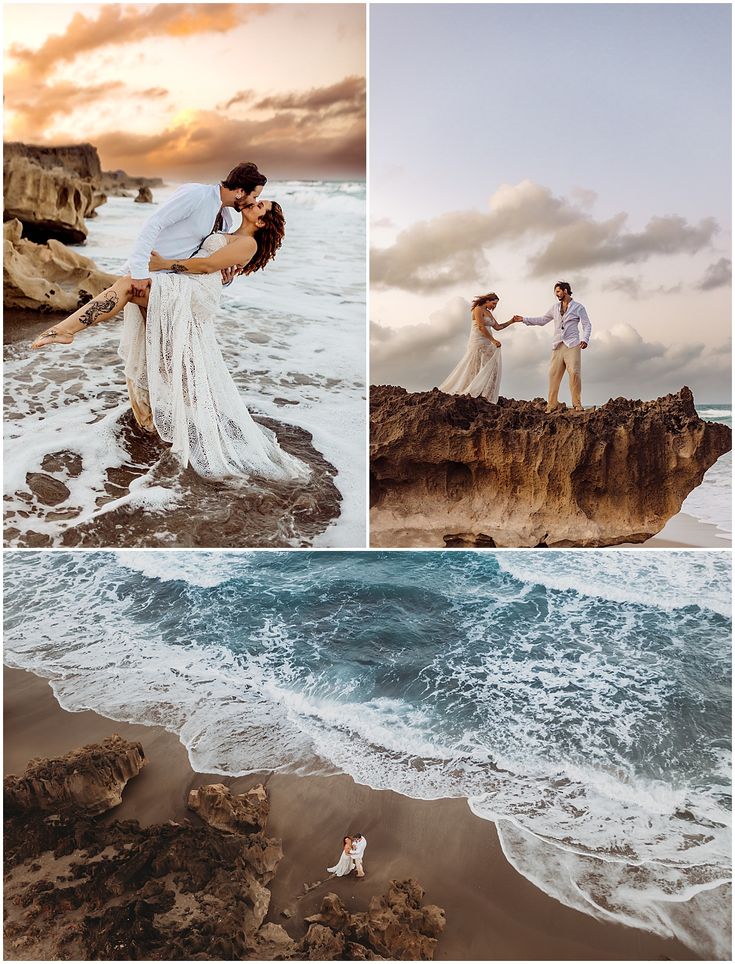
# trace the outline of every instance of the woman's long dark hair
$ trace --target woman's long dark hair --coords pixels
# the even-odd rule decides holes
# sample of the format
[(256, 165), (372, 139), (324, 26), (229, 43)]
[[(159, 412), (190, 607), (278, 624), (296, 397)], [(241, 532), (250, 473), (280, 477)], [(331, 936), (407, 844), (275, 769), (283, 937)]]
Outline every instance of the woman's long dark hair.
[(500, 300), (496, 293), (491, 292), (484, 295), (478, 296), (474, 299), (471, 305), (473, 311), (476, 307), (480, 307), (487, 303), (491, 301), (498, 301)]
[(265, 267), (268, 262), (274, 258), (282, 243), (285, 232), (285, 219), (280, 205), (272, 200), (270, 209), (264, 212), (261, 219), (264, 223), (263, 227), (257, 229), (254, 234), (254, 238), (257, 244), (257, 252), (244, 268), (243, 274), (248, 275)]

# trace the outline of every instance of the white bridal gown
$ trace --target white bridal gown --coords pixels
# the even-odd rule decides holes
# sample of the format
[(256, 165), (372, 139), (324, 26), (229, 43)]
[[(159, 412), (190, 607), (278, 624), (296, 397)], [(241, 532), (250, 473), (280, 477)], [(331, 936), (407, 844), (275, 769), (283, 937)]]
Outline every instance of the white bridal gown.
[(337, 876), (347, 876), (355, 867), (354, 861), (351, 855), (343, 851), (337, 864), (333, 867), (326, 868), (328, 872)]
[[(492, 342), (484, 336), (472, 320), (469, 339), (465, 353), (453, 371), (439, 387), (440, 391), (450, 394), (482, 396), (495, 405), (498, 400), (502, 370), (501, 349), (494, 346)], [(495, 322), (492, 313), (485, 310), (485, 321)]]
[[(172, 451), (184, 465), (190, 464), (199, 475), (215, 479), (256, 476), (271, 479), (305, 479), (310, 473), (306, 465), (281, 449), (273, 433), (257, 424), (250, 415), (225, 364), (216, 339), (214, 323), (219, 306), (222, 287), (220, 271), (209, 274), (190, 275), (162, 272), (153, 272), (146, 320), (137, 305), (126, 304), (119, 353), (123, 360), (132, 407), (139, 424), (172, 445)], [(206, 238), (197, 256), (207, 257), (228, 241), (224, 234), (213, 234)]]

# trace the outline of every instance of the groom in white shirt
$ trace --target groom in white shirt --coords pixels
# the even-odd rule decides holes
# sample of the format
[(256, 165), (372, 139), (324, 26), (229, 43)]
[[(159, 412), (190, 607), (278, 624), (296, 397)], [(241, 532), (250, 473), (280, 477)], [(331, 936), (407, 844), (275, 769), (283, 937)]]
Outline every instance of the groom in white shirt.
[[(203, 240), (214, 230), (231, 230), (232, 221), (228, 208), (240, 210), (256, 200), (267, 180), (254, 163), (246, 162), (236, 166), (220, 184), (214, 185), (191, 183), (180, 186), (172, 197), (147, 219), (134, 244), (128, 263), (133, 296), (143, 297), (150, 286), (150, 272), (148, 266), (151, 253), (154, 249), (166, 259), (188, 259), (198, 250)], [(233, 272), (227, 280), (239, 273), (237, 269), (226, 269)]]
[(572, 289), (568, 282), (558, 281), (553, 289), (557, 302), (542, 316), (535, 317), (513, 316), (513, 323), (522, 322), (528, 326), (542, 326), (554, 321), (552, 353), (549, 371), (549, 389), (546, 412), (553, 412), (558, 406), (558, 393), (565, 369), (568, 374), (573, 407), (575, 411), (583, 411), (581, 400), (581, 351), (589, 346), (591, 331), (591, 324), (585, 308), (582, 304), (572, 299)]
[(363, 858), (367, 843), (366, 838), (360, 833), (352, 833), (353, 844), (350, 853), (355, 863), (356, 876), (360, 878), (366, 877), (363, 866)]

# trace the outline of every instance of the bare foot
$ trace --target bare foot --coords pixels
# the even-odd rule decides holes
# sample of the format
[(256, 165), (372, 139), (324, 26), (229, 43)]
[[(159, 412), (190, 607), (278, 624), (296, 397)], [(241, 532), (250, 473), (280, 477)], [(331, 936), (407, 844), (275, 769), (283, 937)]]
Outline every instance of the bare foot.
[(547, 414), (551, 414), (556, 412), (560, 410), (561, 406), (558, 404), (554, 406), (551, 406), (547, 405), (545, 409), (545, 413)]
[(59, 332), (56, 328), (51, 328), (37, 337), (33, 342), (31, 348), (38, 349), (51, 344), (70, 344), (74, 339), (74, 334), (67, 332)]

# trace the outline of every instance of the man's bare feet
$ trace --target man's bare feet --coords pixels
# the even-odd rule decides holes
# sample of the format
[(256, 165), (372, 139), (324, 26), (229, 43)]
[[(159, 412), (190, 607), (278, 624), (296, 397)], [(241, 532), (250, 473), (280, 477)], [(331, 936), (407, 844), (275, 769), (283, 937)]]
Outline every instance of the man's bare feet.
[(574, 412), (584, 412), (584, 407), (580, 405), (581, 406), (574, 406), (573, 409)]
[(70, 344), (74, 339), (74, 334), (67, 332), (60, 332), (53, 327), (35, 338), (31, 347), (36, 350), (51, 344)]
[(551, 406), (547, 405), (545, 409), (545, 413), (547, 414), (551, 414), (556, 412), (560, 410), (561, 406), (558, 404), (554, 406)]

